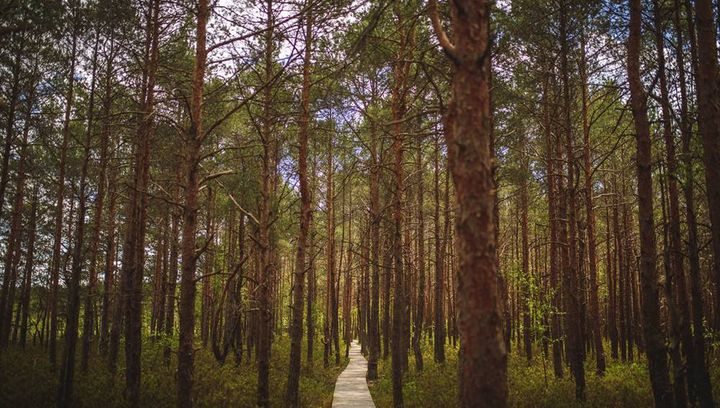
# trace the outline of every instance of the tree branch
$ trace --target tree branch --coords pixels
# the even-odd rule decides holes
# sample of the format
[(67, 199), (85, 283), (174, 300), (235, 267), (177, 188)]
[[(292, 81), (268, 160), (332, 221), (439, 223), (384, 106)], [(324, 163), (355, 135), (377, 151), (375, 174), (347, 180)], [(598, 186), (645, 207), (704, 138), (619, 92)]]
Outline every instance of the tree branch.
[(452, 58), (456, 58), (456, 51), (455, 46), (456, 45), (452, 44), (444, 30), (440, 21), (437, 5), (437, 0), (429, 0), (428, 5), (428, 9), (431, 22), (439, 42), (441, 46)]

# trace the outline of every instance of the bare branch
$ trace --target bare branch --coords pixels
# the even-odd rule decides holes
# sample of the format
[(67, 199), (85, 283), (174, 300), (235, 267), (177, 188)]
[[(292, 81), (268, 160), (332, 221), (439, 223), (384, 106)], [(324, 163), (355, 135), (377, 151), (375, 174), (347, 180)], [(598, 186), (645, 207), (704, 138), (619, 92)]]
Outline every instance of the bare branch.
[(429, 0), (428, 9), (432, 25), (441, 46), (452, 58), (456, 57), (455, 45), (452, 44), (444, 30), (440, 21), (437, 5), (437, 0)]

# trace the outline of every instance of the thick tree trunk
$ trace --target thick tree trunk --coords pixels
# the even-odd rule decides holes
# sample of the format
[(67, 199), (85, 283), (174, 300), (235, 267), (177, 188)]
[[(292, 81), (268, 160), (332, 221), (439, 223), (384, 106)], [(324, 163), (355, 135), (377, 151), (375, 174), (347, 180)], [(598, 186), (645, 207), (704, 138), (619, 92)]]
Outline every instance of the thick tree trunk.
[(496, 248), (493, 212), (495, 196), (490, 136), (489, 65), (485, 60), (490, 57), (489, 28), (490, 4), (482, 0), (452, 2), (452, 10), (455, 45), (451, 44), (442, 30), (434, 0), (430, 4), (433, 25), (442, 45), (454, 62), (453, 101), (446, 115), (447, 138), (449, 165), (453, 176), (458, 207), (456, 221), (458, 265), (457, 306), (459, 310), (458, 326), (461, 346), (459, 353), (459, 406), (464, 407), (507, 406), (507, 357), (502, 330), (502, 308), (496, 268)]
[(668, 373), (664, 331), (660, 321), (659, 298), (659, 285), (657, 279), (655, 237), (655, 225), (653, 217), (653, 192), (651, 170), (652, 162), (650, 128), (647, 113), (647, 100), (640, 73), (640, 62), (642, 7), (640, 0), (630, 0), (630, 18), (628, 46), (628, 77), (631, 93), (631, 105), (635, 125), (637, 145), (637, 166), (640, 234), (640, 273), (642, 289), (642, 303), (643, 325), (651, 383), (656, 407), (669, 407), (673, 405), (672, 395)]

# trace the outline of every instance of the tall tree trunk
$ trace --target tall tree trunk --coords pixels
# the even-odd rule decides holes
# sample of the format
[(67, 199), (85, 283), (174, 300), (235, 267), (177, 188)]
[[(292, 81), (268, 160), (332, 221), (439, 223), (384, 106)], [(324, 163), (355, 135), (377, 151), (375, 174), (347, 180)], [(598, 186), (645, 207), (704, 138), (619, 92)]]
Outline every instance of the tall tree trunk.
[(27, 111), (25, 115), (17, 169), (15, 195), (13, 203), (4, 264), (4, 272), (2, 290), (0, 297), (0, 323), (0, 348), (7, 347), (9, 341), (18, 271), (18, 265), (21, 257), (22, 225), (25, 197), (26, 168), (30, 157), (28, 138), (32, 122), (32, 115), (37, 84), (35, 78), (37, 74), (35, 69), (26, 97), (27, 101)]
[(7, 120), (3, 147), (2, 164), (0, 170), (0, 218), (2, 218), (6, 191), (9, 180), (9, 166), (12, 147), (15, 137), (15, 131), (17, 107), (21, 91), (21, 84), (22, 64), (25, 56), (23, 53), (25, 49), (25, 35), (20, 33), (20, 37), (17, 41), (18, 46), (13, 56), (13, 61), (10, 69), (11, 73), (10, 88), (10, 96), (7, 102)]
[[(688, 347), (690, 353), (694, 353), (694, 359), (695, 365), (689, 367), (690, 383), (694, 386), (696, 395), (701, 407), (706, 408), (714, 406), (711, 384), (705, 358), (705, 347), (703, 313), (703, 301), (696, 215), (695, 208), (693, 156), (691, 147), (692, 141), (692, 125), (689, 114), (684, 53), (683, 29), (681, 23), (681, 7), (680, 0), (675, 0), (673, 21), (676, 34), (676, 53), (681, 100), (680, 127), (682, 142), (682, 155), (685, 171), (685, 182), (683, 188), (685, 203), (688, 235), (687, 250), (689, 261), (690, 290), (692, 301), (692, 323), (694, 334), (692, 346)], [(686, 10), (692, 56), (696, 54), (696, 49), (694, 37), (695, 29), (689, 2), (684, 2), (688, 6)]]
[[(435, 202), (434, 223), (435, 267), (434, 310), (434, 324), (435, 328), (433, 341), (434, 345), (434, 360), (438, 363), (445, 363), (445, 337), (446, 333), (445, 329), (444, 294), (444, 247), (441, 241), (440, 230), (440, 188), (439, 184), (440, 172), (440, 157), (439, 134), (435, 136), (434, 156), (434, 204)], [(446, 134), (451, 130), (446, 126), (444, 130)]]
[[(109, 55), (106, 62), (104, 93), (102, 103), (102, 125), (100, 139), (100, 167), (97, 179), (98, 189), (94, 207), (94, 216), (92, 237), (90, 243), (88, 282), (83, 324), (83, 329), (81, 363), (82, 372), (87, 372), (90, 349), (94, 329), (95, 311), (95, 289), (97, 278), (97, 260), (102, 226), (106, 184), (106, 175), (110, 137), (110, 113), (112, 105), (113, 77), (114, 40), (111, 36)], [(93, 76), (90, 99), (91, 105), (94, 101), (93, 91), (95, 86), (94, 74)], [(90, 129), (93, 116), (92, 112), (93, 108), (89, 106), (88, 125)], [(97, 64), (94, 59), (93, 65)]]
[(589, 110), (588, 80), (585, 37), (584, 31), (581, 46), (580, 72), (582, 84), (582, 108), (583, 130), (583, 160), (585, 180), (585, 207), (586, 213), (589, 278), (589, 317), (596, 362), (596, 371), (601, 377), (604, 373), (606, 367), (604, 347), (603, 349), (600, 316), (600, 309), (598, 295), (598, 285), (597, 270), (598, 262), (596, 238), (596, 226), (593, 202), (593, 175), (591, 153)]
[(552, 131), (549, 86), (549, 80), (545, 80), (543, 98), (544, 127), (546, 147), (546, 161), (548, 180), (548, 214), (550, 233), (550, 280), (552, 313), (550, 319), (550, 334), (552, 341), (552, 353), (554, 374), (556, 378), (563, 378), (563, 373), (560, 325), (560, 291), (558, 287), (559, 264), (558, 259), (559, 252), (557, 246), (559, 240), (557, 208), (556, 164), (553, 133)]
[(403, 341), (406, 304), (405, 299), (405, 289), (406, 269), (403, 254), (403, 237), (404, 219), (403, 215), (404, 173), (404, 118), (406, 113), (407, 77), (409, 73), (411, 57), (411, 43), (413, 22), (408, 20), (400, 6), (395, 6), (395, 16), (399, 34), (398, 53), (396, 59), (392, 64), (393, 76), (393, 82), (391, 93), (392, 132), (393, 138), (392, 149), (394, 157), (393, 172), (394, 179), (393, 210), (393, 228), (392, 249), (394, 285), (392, 327), (392, 366), (393, 406), (397, 408), (404, 406), (402, 383), (404, 367), (404, 357), (408, 351)]
[[(201, 251), (196, 250), (199, 179), (202, 143), (206, 135), (203, 130), (202, 107), (207, 56), (206, 43), (209, 8), (208, 0), (198, 0), (197, 7), (195, 58), (192, 75), (192, 93), (190, 101), (190, 127), (186, 136), (184, 176), (185, 188), (183, 214), (181, 254), (183, 259), (181, 272), (179, 314), (178, 379), (177, 384), (178, 408), (191, 408), (193, 403), (194, 342), (196, 279), (195, 275), (197, 263)], [(207, 236), (205, 240), (212, 240), (213, 236)]]
[[(55, 368), (57, 357), (57, 344), (58, 316), (57, 309), (61, 260), (62, 229), (64, 216), (65, 185), (67, 153), (70, 141), (70, 121), (74, 100), (74, 90), (77, 50), (78, 22), (74, 21), (73, 26), (72, 47), (68, 77), (67, 93), (65, 99), (65, 112), (63, 121), (62, 140), (60, 148), (60, 152), (54, 220), (55, 224), (53, 239), (53, 246), (50, 273), (51, 286), (48, 300), (50, 311), (49, 356), (51, 365)], [(75, 19), (80, 18), (75, 15)]]
[(571, 111), (572, 107), (571, 103), (569, 69), (569, 49), (570, 35), (568, 31), (568, 3), (563, 0), (560, 2), (559, 33), (561, 46), (560, 63), (560, 68), (562, 88), (562, 128), (565, 141), (565, 146), (567, 169), (566, 199), (567, 231), (567, 245), (562, 249), (566, 254), (566, 263), (564, 267), (564, 287), (566, 311), (567, 352), (570, 365), (570, 370), (575, 380), (575, 389), (576, 399), (583, 401), (585, 397), (585, 376), (583, 360), (584, 341), (582, 336), (580, 287), (579, 282), (579, 264), (577, 236), (576, 189), (575, 180), (574, 135), (572, 126)]
[[(177, 300), (176, 290), (179, 267), (179, 250), (178, 238), (180, 231), (180, 225), (182, 213), (178, 208), (171, 209), (171, 224), (168, 274), (168, 282), (166, 294), (165, 324), (164, 322), (165, 334), (169, 339), (174, 335), (175, 317), (175, 308)], [(172, 189), (173, 199), (174, 202), (179, 202), (181, 191), (182, 179), (184, 172), (184, 168), (181, 164), (176, 170), (175, 178), (176, 184)], [(171, 354), (171, 348), (169, 344), (164, 348), (164, 357), (165, 365), (169, 367)]]
[[(315, 298), (317, 291), (317, 285), (315, 265), (315, 225), (312, 221), (312, 216), (308, 226), (309, 242), (307, 246), (309, 257), (307, 268), (307, 352), (306, 358), (308, 366), (312, 368), (314, 364), (315, 317)], [(310, 194), (311, 201), (310, 206), (312, 212), (313, 208), (312, 194), (315, 190), (315, 177), (313, 177), (310, 186)], [(311, 174), (315, 174), (316, 166), (316, 159), (314, 158), (312, 162)], [(315, 151), (315, 143), (313, 143), (313, 151)]]
[(126, 390), (125, 396), (130, 406), (137, 407), (140, 403), (141, 366), (143, 314), (142, 307), (147, 209), (149, 197), (147, 193), (149, 182), (150, 150), (150, 140), (154, 132), (155, 84), (158, 56), (160, 0), (154, 0), (147, 11), (146, 18), (146, 44), (141, 95), (141, 111), (137, 125), (132, 187), (128, 204), (128, 214), (122, 264), (124, 307), (125, 353), (126, 366), (125, 371)]
[(714, 306), (714, 317), (712, 321), (712, 326), (715, 331), (720, 330), (720, 167), (716, 164), (720, 162), (720, 113), (718, 103), (718, 68), (716, 26), (714, 20), (711, 0), (697, 0), (695, 4), (697, 31), (697, 55), (698, 59), (696, 79), (698, 115), (698, 127), (702, 140), (706, 187), (711, 226), (711, 244), (713, 251), (713, 261), (712, 274)]
[[(611, 223), (610, 208), (613, 202), (608, 202), (606, 210), (606, 269), (608, 293), (607, 318), (607, 329), (611, 347), (611, 356), (614, 360), (618, 360), (618, 341), (617, 318), (617, 285), (618, 277), (614, 254), (611, 245), (614, 239), (611, 233)], [(605, 181), (605, 185), (609, 185), (609, 181)], [(606, 194), (613, 194), (611, 192)]]
[(422, 351), (420, 343), (422, 336), (423, 324), (425, 317), (425, 279), (425, 229), (424, 206), (424, 184), (423, 139), (417, 136), (416, 170), (417, 174), (417, 217), (418, 221), (417, 228), (417, 263), (418, 275), (417, 280), (418, 286), (416, 311), (412, 342), (415, 358), (416, 367), (418, 371), (422, 371), (424, 365)]
[(642, 18), (642, 5), (640, 0), (630, 0), (630, 19), (628, 45), (628, 60), (627, 64), (628, 76), (631, 93), (631, 105), (635, 125), (637, 145), (637, 163), (640, 239), (641, 254), (640, 259), (640, 273), (642, 289), (642, 303), (643, 325), (651, 383), (656, 407), (667, 407), (674, 406), (668, 373), (664, 331), (660, 321), (659, 298), (659, 287), (656, 268), (655, 227), (653, 216), (653, 192), (651, 170), (652, 163), (650, 130), (647, 112), (647, 100), (640, 73), (641, 32)]
[[(35, 90), (37, 86), (37, 66), (33, 71), (33, 76), (30, 81), (30, 87), (26, 95), (27, 106), (20, 144), (20, 154), (15, 182), (15, 195), (13, 202), (5, 259), (2, 292), (0, 304), (0, 323), (0, 347), (6, 347), (9, 341), (13, 307), (15, 300), (15, 288), (17, 283), (18, 269), (21, 253), (23, 207), (25, 200), (25, 191), (26, 167), (31, 158), (28, 142), (32, 120), (33, 106), (35, 102)], [(29, 279), (27, 276), (30, 271), (26, 270), (23, 279), (23, 288), (25, 280)], [(22, 308), (25, 293), (23, 289), (20, 308)], [(35, 218), (30, 222), (35, 223)], [(15, 333), (17, 333), (17, 323), (16, 328)], [(14, 334), (13, 338), (18, 337)]]
[[(58, 405), (60, 407), (68, 407), (73, 405), (73, 387), (76, 351), (79, 324), (80, 302), (80, 282), (84, 259), (83, 255), (84, 245), (85, 217), (87, 209), (87, 199), (86, 194), (88, 174), (92, 149), (95, 92), (97, 67), (97, 55), (99, 43), (99, 34), (96, 34), (92, 60), (92, 76), (89, 97), (86, 134), (84, 144), (84, 152), (79, 185), (77, 223), (75, 230), (75, 235), (70, 279), (67, 283), (68, 289), (68, 300), (67, 321), (65, 333), (65, 344), (63, 352), (63, 364), (60, 371)], [(83, 361), (87, 362), (87, 357), (83, 355)]]
[[(369, 341), (369, 351), (367, 380), (376, 380), (378, 377), (377, 364), (380, 353), (380, 330), (379, 326), (380, 320), (380, 229), (381, 214), (379, 191), (380, 166), (378, 148), (378, 138), (375, 123), (371, 119), (370, 128), (370, 189), (370, 246), (371, 281), (370, 298), (370, 312), (368, 329)], [(373, 96), (376, 87), (372, 86)]]
[(116, 211), (118, 195), (116, 184), (118, 177), (118, 171), (115, 165), (112, 166), (108, 181), (109, 188), (108, 195), (110, 199), (108, 211), (104, 284), (103, 307), (103, 324), (102, 335), (106, 337), (101, 340), (101, 350), (106, 346), (108, 358), (108, 368), (112, 375), (116, 372), (124, 302), (122, 298), (123, 282), (116, 283), (116, 251), (118, 243), (119, 234), (116, 234)]
[[(301, 106), (301, 115), (299, 119), (299, 129), (298, 138), (299, 145), (298, 172), (300, 187), (301, 202), (300, 215), (300, 226), (294, 270), (292, 311), (290, 331), (291, 343), (288, 379), (285, 402), (290, 407), (300, 407), (299, 390), (299, 382), (301, 363), (301, 353), (303, 329), (304, 290), (305, 274), (307, 269), (306, 260), (307, 245), (311, 218), (311, 192), (309, 188), (307, 169), (308, 153), (309, 123), (311, 114), (310, 109), (312, 38), (313, 34), (313, 16), (309, 10), (305, 16), (305, 47), (303, 63)], [(308, 315), (308, 319), (312, 319), (312, 315)]]
[(523, 331), (524, 350), (528, 363), (532, 363), (531, 310), (532, 295), (530, 290), (531, 286), (532, 276), (530, 268), (530, 254), (528, 224), (528, 182), (527, 178), (530, 177), (529, 160), (526, 155), (525, 151), (521, 147), (521, 172), (520, 193), (519, 197), (521, 232), (522, 274), (521, 289), (519, 295), (523, 300), (522, 311), (523, 319), (522, 323)]
[(273, 203), (274, 191), (273, 181), (277, 172), (276, 149), (276, 140), (272, 128), (273, 122), (271, 110), (273, 101), (273, 89), (269, 84), (273, 75), (274, 32), (275, 16), (273, 0), (266, 0), (266, 31), (263, 39), (264, 45), (264, 78), (266, 85), (261, 98), (262, 114), (260, 128), (260, 136), (262, 141), (261, 198), (260, 203), (258, 236), (259, 262), (259, 275), (257, 281), (257, 299), (260, 306), (257, 318), (257, 357), (258, 370), (257, 405), (262, 408), (269, 406), (269, 369), (271, 350), (271, 332), (273, 315), (271, 301), (272, 281), (275, 275), (275, 252), (272, 240)]
[(621, 361), (625, 362), (627, 359), (627, 310), (628, 299), (626, 287), (628, 271), (627, 261), (625, 263), (623, 245), (625, 245), (624, 234), (621, 230), (619, 218), (621, 193), (618, 187), (616, 177), (613, 177), (613, 227), (615, 239), (615, 249), (617, 285), (618, 289), (617, 296), (618, 301), (617, 306), (619, 310), (619, 329), (620, 351)]
[(21, 295), (21, 303), (22, 309), (20, 325), (19, 344), (24, 350), (27, 342), (28, 322), (30, 311), (30, 300), (32, 292), (32, 275), (34, 264), (35, 245), (37, 228), (36, 220), (38, 203), (38, 195), (39, 185), (36, 183), (33, 190), (33, 199), (30, 214), (30, 224), (28, 228), (28, 240), (27, 245), (25, 267), (23, 279), (23, 291)]
[(495, 193), (492, 175), (492, 152), (490, 148), (490, 111), (488, 82), (490, 67), (486, 62), (490, 57), (489, 26), (490, 4), (482, 0), (452, 2), (452, 10), (455, 44), (451, 44), (441, 27), (435, 0), (430, 1), (430, 11), (434, 29), (446, 53), (450, 55), (454, 65), (453, 86), (453, 100), (445, 118), (449, 165), (454, 179), (457, 208), (456, 224), (458, 263), (457, 306), (459, 310), (458, 326), (461, 346), (459, 353), (459, 405), (463, 407), (506, 406), (508, 394), (507, 381), (507, 357), (502, 331), (502, 308), (496, 268), (496, 248), (493, 212)]
[(324, 362), (327, 368), (331, 354), (334, 344), (335, 346), (336, 362), (339, 366), (339, 344), (335, 340), (338, 323), (337, 318), (336, 277), (335, 230), (334, 201), (334, 184), (333, 177), (334, 173), (333, 154), (333, 138), (329, 136), (327, 145), (326, 198), (326, 240), (326, 259), (327, 263), (326, 274), (326, 303), (324, 332)]
[[(666, 242), (669, 241), (668, 255), (669, 259), (665, 266), (666, 274), (665, 286), (670, 319), (670, 331), (674, 340), (671, 344), (671, 355), (679, 355), (681, 342), (687, 359), (688, 368), (692, 370), (695, 366), (690, 327), (690, 319), (687, 298), (687, 292), (684, 269), (680, 225), (679, 195), (677, 183), (678, 169), (675, 153), (675, 144), (673, 136), (665, 61), (664, 21), (659, 0), (653, 0), (654, 10), (655, 38), (657, 51), (663, 130), (668, 175), (667, 184), (669, 227)], [(687, 380), (685, 363), (674, 358), (673, 363), (675, 401), (678, 407), (686, 406), (688, 401), (688, 386), (693, 384)]]

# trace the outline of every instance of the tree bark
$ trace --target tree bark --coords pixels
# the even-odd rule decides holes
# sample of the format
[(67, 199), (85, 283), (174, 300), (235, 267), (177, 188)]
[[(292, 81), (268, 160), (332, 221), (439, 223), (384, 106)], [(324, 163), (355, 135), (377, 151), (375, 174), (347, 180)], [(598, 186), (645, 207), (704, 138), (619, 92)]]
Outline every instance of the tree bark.
[(582, 84), (582, 107), (583, 129), (583, 160), (585, 181), (585, 207), (586, 213), (589, 278), (589, 317), (596, 362), (596, 371), (598, 375), (603, 376), (606, 368), (605, 355), (602, 340), (598, 287), (597, 268), (598, 262), (596, 236), (596, 226), (593, 202), (593, 188), (590, 132), (589, 111), (588, 78), (585, 40), (583, 31), (583, 37), (581, 45), (581, 51), (580, 72)]
[(65, 99), (65, 112), (63, 121), (62, 140), (60, 148), (60, 152), (54, 220), (55, 224), (53, 239), (53, 247), (50, 268), (50, 274), (51, 286), (48, 300), (50, 312), (49, 355), (51, 366), (55, 368), (57, 357), (57, 342), (58, 320), (57, 305), (58, 301), (59, 279), (61, 260), (62, 229), (64, 216), (65, 185), (67, 153), (70, 141), (70, 121), (74, 100), (74, 90), (77, 50), (78, 22), (74, 21), (73, 26), (72, 48), (68, 78), (67, 93)]
[(441, 26), (435, 1), (430, 1), (430, 11), (434, 28), (446, 53), (450, 55), (454, 68), (452, 87), (454, 98), (445, 117), (449, 164), (454, 180), (457, 203), (456, 228), (458, 262), (457, 305), (459, 312), (458, 326), (461, 346), (459, 353), (459, 405), (463, 407), (506, 406), (508, 394), (507, 381), (507, 357), (502, 330), (502, 308), (496, 268), (496, 248), (493, 213), (495, 194), (492, 172), (493, 153), (490, 149), (490, 107), (488, 82), (490, 67), (485, 60), (490, 57), (489, 24), (490, 4), (483, 0), (453, 2), (451, 6), (455, 44), (450, 43)]
[[(695, 367), (693, 351), (688, 352), (688, 347), (692, 347), (686, 283), (684, 270), (680, 224), (679, 195), (677, 183), (678, 169), (675, 153), (675, 144), (673, 137), (665, 59), (664, 21), (659, 0), (653, 0), (654, 11), (655, 37), (658, 60), (658, 73), (660, 89), (662, 118), (663, 122), (663, 137), (665, 145), (665, 157), (667, 164), (667, 210), (669, 221), (668, 233), (665, 242), (669, 241), (667, 260), (665, 267), (666, 273), (665, 286), (670, 320), (669, 324), (671, 336), (671, 356), (680, 354), (680, 347), (682, 343), (690, 371)], [(677, 406), (686, 406), (688, 402), (688, 386), (693, 384), (687, 380), (685, 363), (680, 359), (673, 358), (673, 384)]]
[[(380, 167), (378, 151), (378, 139), (374, 121), (370, 122), (370, 181), (369, 185), (370, 195), (370, 247), (371, 280), (370, 299), (370, 312), (368, 329), (369, 341), (369, 351), (367, 379), (371, 381), (378, 379), (377, 364), (380, 353), (380, 335), (379, 331), (380, 313), (380, 228), (381, 214), (379, 192)], [(373, 96), (375, 96), (375, 87), (372, 86)]]
[(271, 111), (273, 100), (273, 89), (269, 84), (273, 75), (274, 32), (275, 16), (273, 0), (266, 0), (266, 29), (263, 42), (265, 48), (263, 53), (264, 77), (266, 85), (261, 98), (262, 114), (260, 126), (260, 135), (262, 143), (261, 195), (259, 215), (258, 243), (259, 255), (259, 275), (257, 281), (257, 299), (259, 306), (257, 326), (257, 352), (256, 356), (258, 367), (257, 405), (262, 408), (269, 407), (269, 369), (271, 350), (271, 334), (273, 314), (271, 302), (272, 284), (275, 274), (275, 252), (271, 236), (272, 223), (274, 214), (272, 206), (272, 200), (274, 196), (274, 180), (277, 172), (276, 149), (276, 140), (273, 132)]
[(422, 351), (420, 343), (422, 336), (423, 324), (425, 317), (425, 301), (426, 293), (425, 282), (426, 278), (425, 263), (425, 229), (424, 206), (424, 183), (423, 140), (421, 137), (417, 137), (416, 171), (417, 173), (417, 217), (418, 221), (417, 230), (417, 267), (418, 273), (417, 280), (418, 286), (416, 311), (412, 345), (414, 352), (416, 368), (419, 372), (424, 368)]
[[(195, 275), (198, 259), (202, 252), (196, 249), (199, 179), (202, 143), (206, 135), (203, 130), (202, 107), (207, 56), (206, 43), (209, 8), (208, 0), (198, 0), (197, 7), (195, 57), (192, 75), (192, 93), (190, 101), (190, 127), (186, 136), (185, 149), (185, 192), (184, 197), (181, 254), (183, 259), (181, 273), (179, 315), (178, 377), (177, 386), (178, 408), (191, 408), (193, 403), (194, 343), (195, 309), (196, 281)], [(213, 236), (207, 236), (206, 240), (212, 240)]]
[(146, 18), (146, 44), (141, 95), (141, 111), (137, 123), (133, 178), (128, 205), (128, 215), (123, 253), (122, 271), (123, 279), (125, 347), (125, 358), (126, 362), (125, 377), (126, 385), (125, 396), (130, 406), (137, 407), (140, 403), (141, 366), (143, 314), (142, 307), (146, 227), (148, 200), (147, 188), (149, 184), (150, 148), (150, 140), (154, 132), (155, 84), (158, 56), (160, 0), (154, 0), (147, 11)]
[(30, 300), (32, 292), (32, 273), (34, 265), (35, 244), (37, 228), (36, 220), (38, 203), (38, 184), (34, 184), (33, 199), (30, 215), (30, 224), (28, 230), (28, 239), (24, 274), (23, 281), (23, 291), (21, 295), (21, 301), (22, 309), (20, 325), (19, 344), (23, 349), (27, 346), (28, 321), (30, 312)]
[[(306, 260), (307, 245), (311, 218), (311, 192), (309, 188), (307, 170), (310, 109), (312, 38), (313, 34), (313, 16), (309, 10), (305, 16), (305, 49), (304, 54), (301, 99), (301, 115), (299, 119), (299, 129), (298, 138), (299, 145), (298, 172), (300, 188), (300, 230), (297, 245), (293, 281), (293, 294), (291, 323), (290, 330), (291, 343), (288, 379), (285, 402), (290, 407), (300, 407), (299, 390), (299, 382), (301, 363), (301, 353), (303, 329), (304, 289), (305, 273), (307, 269)], [(308, 319), (312, 319), (312, 315), (308, 315)]]
[(718, 68), (716, 27), (713, 17), (712, 2), (708, 0), (697, 0), (695, 4), (697, 33), (697, 72), (695, 77), (697, 93), (698, 121), (698, 127), (702, 140), (706, 188), (711, 227), (711, 244), (713, 252), (713, 265), (711, 274), (714, 303), (714, 317), (712, 321), (712, 326), (715, 331), (720, 331), (720, 166), (716, 165), (720, 162), (720, 114), (718, 102)]
[[(65, 344), (63, 352), (63, 364), (60, 371), (58, 405), (60, 407), (68, 407), (73, 405), (73, 388), (75, 365), (75, 358), (79, 325), (80, 301), (80, 283), (83, 264), (84, 259), (82, 255), (84, 247), (85, 217), (87, 209), (87, 200), (86, 193), (93, 132), (94, 107), (97, 65), (97, 54), (100, 36), (96, 34), (95, 45), (92, 60), (92, 75), (89, 98), (86, 134), (84, 144), (84, 155), (81, 170), (78, 193), (78, 203), (77, 224), (75, 228), (75, 235), (70, 279), (67, 283), (68, 289), (68, 301), (67, 320), (65, 332)], [(87, 362), (87, 356), (83, 361)]]
[[(435, 205), (434, 220), (435, 270), (434, 301), (434, 324), (435, 328), (433, 341), (434, 347), (434, 360), (438, 363), (445, 363), (445, 338), (446, 334), (444, 313), (444, 247), (441, 241), (440, 230), (440, 188), (439, 184), (440, 172), (440, 157), (439, 134), (435, 136), (434, 168), (434, 201)], [(450, 129), (445, 127), (446, 138)]]
[[(676, 36), (676, 53), (681, 102), (680, 121), (680, 127), (682, 142), (682, 158), (685, 170), (685, 182), (683, 188), (685, 201), (688, 236), (687, 241), (687, 250), (689, 261), (690, 290), (692, 302), (692, 323), (694, 334), (689, 352), (694, 354), (695, 365), (689, 367), (689, 373), (696, 395), (701, 407), (706, 408), (714, 406), (711, 384), (705, 358), (705, 348), (703, 314), (704, 313), (698, 241), (697, 222), (694, 191), (695, 179), (693, 166), (692, 139), (692, 125), (689, 114), (684, 53), (683, 29), (681, 23), (681, 7), (680, 0), (675, 0), (673, 20)], [(685, 1), (688, 24), (689, 37), (692, 56), (696, 54), (694, 22), (689, 3)]]
[(640, 73), (641, 30), (642, 20), (642, 5), (640, 0), (630, 0), (630, 16), (629, 35), (627, 48), (628, 54), (627, 70), (631, 94), (631, 106), (635, 125), (637, 145), (637, 166), (640, 234), (640, 273), (642, 289), (642, 303), (643, 325), (651, 383), (656, 407), (672, 407), (673, 401), (668, 374), (664, 330), (660, 323), (659, 294), (656, 265), (655, 228), (653, 216), (653, 192), (651, 167), (652, 163), (650, 130), (647, 112), (647, 100)]
[(560, 65), (562, 96), (562, 129), (564, 138), (567, 168), (566, 201), (567, 229), (567, 244), (563, 249), (566, 255), (563, 275), (566, 311), (567, 352), (571, 372), (575, 380), (575, 388), (576, 400), (585, 401), (585, 376), (583, 360), (584, 341), (582, 336), (580, 287), (579, 282), (579, 269), (578, 244), (576, 202), (574, 134), (572, 129), (570, 84), (569, 73), (569, 57), (568, 4), (565, 0), (560, 2), (559, 33), (561, 46)]
[(522, 311), (523, 319), (522, 321), (524, 349), (526, 358), (529, 365), (532, 361), (532, 329), (531, 310), (532, 294), (530, 290), (532, 278), (530, 267), (529, 231), (528, 226), (528, 182), (527, 178), (530, 177), (529, 160), (526, 155), (525, 151), (521, 148), (522, 150), (520, 159), (521, 163), (521, 177), (519, 198), (521, 231), (521, 252), (522, 276), (521, 289), (519, 295), (522, 299)]

